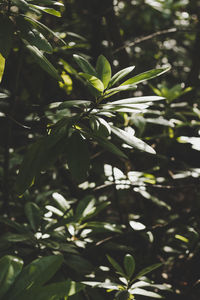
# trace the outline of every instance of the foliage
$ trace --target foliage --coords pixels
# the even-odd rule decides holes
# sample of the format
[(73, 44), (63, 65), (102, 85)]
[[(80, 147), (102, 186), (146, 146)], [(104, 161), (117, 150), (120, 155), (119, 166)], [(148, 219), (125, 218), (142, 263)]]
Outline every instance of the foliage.
[(197, 1), (132, 1), (90, 0), (86, 1), (22, 0), (1, 0), (0, 5), (0, 136), (2, 142), (0, 146), (0, 221), (1, 225), (0, 246), (0, 299), (82, 300), (87, 299), (137, 299), (156, 298), (198, 300), (199, 260), (199, 189), (198, 185), (200, 173), (199, 164), (199, 70), (199, 14)]

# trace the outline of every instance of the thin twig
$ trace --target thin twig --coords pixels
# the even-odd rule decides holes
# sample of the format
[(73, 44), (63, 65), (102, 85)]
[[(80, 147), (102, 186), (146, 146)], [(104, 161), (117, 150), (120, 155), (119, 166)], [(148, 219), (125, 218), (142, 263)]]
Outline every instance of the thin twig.
[(161, 35), (169, 34), (174, 33), (178, 31), (180, 31), (176, 28), (169, 28), (171, 29), (167, 29), (159, 31), (158, 31), (149, 35), (137, 38), (133, 41), (128, 43), (126, 43), (122, 46), (116, 49), (115, 49), (113, 53), (116, 53), (127, 47), (135, 46), (137, 44), (141, 43), (145, 41)]

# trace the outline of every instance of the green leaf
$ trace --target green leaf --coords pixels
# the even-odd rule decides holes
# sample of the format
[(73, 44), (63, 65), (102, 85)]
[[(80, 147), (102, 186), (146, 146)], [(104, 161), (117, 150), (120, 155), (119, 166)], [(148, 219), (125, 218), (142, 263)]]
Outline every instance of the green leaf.
[[(5, 65), (5, 59), (0, 53), (0, 84), (1, 82), (3, 77)], [(5, 95), (4, 93), (3, 95)]]
[(100, 55), (97, 60), (96, 71), (97, 71), (98, 77), (103, 83), (104, 87), (104, 89), (106, 89), (110, 81), (111, 77), (111, 68), (110, 64), (106, 58), (102, 55)]
[(26, 202), (25, 208), (25, 212), (26, 216), (29, 221), (30, 224), (33, 230), (36, 232), (39, 226), (41, 217), (40, 209), (37, 204), (36, 204), (32, 202), (28, 202), (27, 204)]
[(29, 289), (33, 289), (37, 287), (39, 287), (46, 283), (48, 280), (52, 278), (52, 277), (60, 267), (63, 262), (63, 257), (60, 255), (51, 255), (53, 256), (48, 256), (37, 259), (32, 262), (24, 268), (23, 269), (14, 284), (10, 290), (8, 294), (7, 300), (17, 300), (22, 299), (23, 296), (27, 293)]
[(124, 105), (143, 103), (155, 101), (159, 101), (165, 99), (164, 97), (154, 96), (143, 96), (141, 97), (136, 97), (123, 99), (115, 101), (109, 103), (109, 105)]
[(61, 17), (61, 13), (58, 11), (52, 8), (40, 6), (31, 4), (29, 4), (31, 8), (32, 7), (35, 8), (43, 12), (59, 17)]
[[(0, 15), (0, 54), (6, 59), (8, 56), (10, 52), (12, 45), (13, 36), (14, 32), (14, 25), (13, 23), (8, 17), (1, 14)], [(1, 63), (2, 65), (2, 62)]]
[(0, 298), (6, 294), (6, 293), (12, 285), (17, 277), (20, 273), (22, 269), (23, 265), (23, 261), (20, 258), (9, 255), (6, 255), (0, 259), (0, 271), (1, 269), (0, 276)]
[(11, 2), (19, 8), (23, 10), (24, 11), (30, 10), (29, 9), (29, 3), (28, 5), (27, 1), (23, 0), (11, 0)]
[(62, 79), (55, 68), (47, 59), (44, 55), (37, 47), (29, 45), (26, 45), (27, 49), (30, 51), (33, 56), (35, 60), (41, 67), (42, 68), (54, 78), (60, 81), (62, 81)]
[(114, 260), (111, 256), (107, 255), (106, 256), (110, 263), (114, 268), (117, 272), (119, 274), (125, 277), (125, 274), (122, 268), (115, 259)]
[(129, 292), (125, 290), (121, 290), (123, 291), (118, 291), (115, 296), (115, 299), (118, 300), (129, 300), (130, 299), (129, 296)]
[(82, 70), (84, 73), (88, 73), (90, 75), (94, 75), (92, 76), (98, 77), (98, 76), (95, 70), (91, 64), (84, 58), (76, 54), (73, 55), (73, 56), (76, 62)]
[(115, 88), (109, 89), (107, 90), (105, 94), (106, 94), (106, 97), (108, 97), (116, 93), (123, 91), (135, 90), (138, 87), (134, 84), (130, 84), (126, 85), (121, 86), (123, 85), (121, 85)]
[(50, 53), (52, 53), (53, 49), (51, 45), (43, 35), (42, 33), (37, 30), (37, 29), (32, 27), (32, 25), (28, 21), (21, 17), (20, 17), (16, 19), (18, 27), (19, 27), (21, 34), (22, 38), (26, 40), (29, 45), (37, 47), (40, 50)]
[(107, 150), (116, 155), (120, 157), (128, 159), (127, 158), (127, 156), (119, 149), (112, 143), (107, 139), (101, 136), (94, 135), (90, 133), (90, 136), (94, 139), (103, 147)]
[(141, 140), (132, 135), (125, 131), (113, 126), (111, 126), (111, 131), (119, 138), (124, 142), (132, 147), (149, 153), (154, 154), (156, 153), (154, 149), (150, 146)]
[(129, 254), (126, 254), (124, 258), (124, 267), (127, 275), (129, 279), (131, 278), (135, 270), (135, 260), (133, 256)]
[(68, 101), (65, 101), (58, 106), (58, 110), (60, 110), (74, 106), (87, 106), (91, 104), (91, 101), (87, 100), (72, 100)]
[(133, 289), (133, 292), (132, 290), (131, 294), (136, 295), (142, 295), (148, 297), (157, 298), (161, 299), (159, 298), (163, 298), (162, 296), (157, 293), (151, 291), (143, 290), (145, 289), (135, 288), (137, 289)]
[(158, 69), (153, 69), (140, 74), (133, 77), (122, 83), (121, 86), (124, 86), (134, 84), (138, 84), (146, 80), (149, 80), (162, 74), (168, 71), (171, 68), (162, 68)]
[(111, 87), (116, 83), (126, 76), (131, 72), (132, 72), (135, 67), (136, 66), (132, 66), (121, 70), (114, 75), (111, 79), (109, 85), (109, 87)]
[(93, 229), (93, 231), (98, 232), (113, 232), (120, 233), (122, 232), (120, 228), (115, 225), (117, 224), (113, 224), (106, 222), (91, 221), (91, 222), (84, 223), (84, 227)]
[(154, 264), (141, 270), (133, 279), (131, 282), (133, 282), (137, 279), (149, 273), (158, 268), (163, 264), (161, 263), (156, 263), (158, 264)]
[(104, 88), (103, 82), (101, 80), (94, 76), (87, 73), (79, 73), (79, 75), (86, 79), (90, 84), (93, 87), (97, 90), (101, 92), (103, 92)]
[(60, 38), (58, 34), (42, 23), (37, 20), (30, 17), (26, 15), (22, 15), (24, 18), (26, 20), (36, 27), (36, 28), (40, 28), (38, 29), (45, 31), (46, 33), (50, 33), (52, 35), (57, 39), (65, 46), (66, 46), (66, 42), (61, 38)]
[(67, 161), (69, 169), (74, 179), (75, 179), (79, 182), (80, 182), (84, 181), (87, 177), (87, 173), (89, 169), (90, 159), (90, 157), (89, 152), (86, 140), (82, 137), (80, 133), (76, 131), (72, 135), (68, 140), (67, 153)]
[(88, 217), (95, 212), (96, 208), (95, 205), (96, 201), (94, 197), (89, 195), (87, 196), (81, 200), (80, 200), (78, 205), (76, 209), (76, 212), (75, 217), (77, 220), (78, 221), (82, 220)]

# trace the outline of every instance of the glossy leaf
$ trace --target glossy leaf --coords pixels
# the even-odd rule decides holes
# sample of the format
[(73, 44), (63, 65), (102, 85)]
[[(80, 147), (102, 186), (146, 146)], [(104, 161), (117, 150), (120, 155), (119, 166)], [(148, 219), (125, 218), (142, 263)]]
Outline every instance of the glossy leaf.
[(155, 154), (156, 153), (154, 149), (150, 146), (141, 140), (137, 138), (133, 135), (125, 131), (113, 126), (111, 126), (111, 129), (113, 133), (125, 143), (133, 147), (134, 148), (153, 154)]
[(77, 220), (81, 220), (86, 218), (88, 217), (95, 212), (96, 208), (95, 205), (96, 201), (94, 197), (92, 196), (88, 196), (86, 197), (80, 201), (79, 202), (79, 203), (76, 210), (76, 216)]
[(150, 291), (145, 290), (143, 289), (138, 288), (134, 289), (131, 293), (134, 295), (142, 295), (148, 297), (157, 298), (155, 299), (159, 298), (159, 299), (163, 298), (162, 296), (157, 293)]
[(126, 85), (121, 85), (115, 88), (108, 89), (105, 94), (108, 95), (106, 96), (113, 95), (115, 93), (123, 91), (135, 90), (137, 87), (135, 84), (128, 84)]
[(27, 219), (28, 219), (31, 226), (34, 231), (38, 231), (37, 230), (39, 226), (41, 217), (40, 210), (40, 209), (37, 204), (32, 202), (28, 202), (27, 204), (26, 202), (25, 208), (25, 212)]
[(122, 83), (121, 86), (124, 86), (134, 84), (138, 84), (146, 80), (149, 80), (158, 76), (168, 71), (171, 68), (162, 68), (158, 69), (153, 69), (140, 74), (133, 77)]
[(159, 101), (165, 99), (164, 97), (154, 96), (144, 96), (140, 97), (136, 97), (123, 99), (111, 102), (111, 103), (108, 104), (113, 105), (125, 105), (134, 104), (143, 103), (147, 103), (155, 101)]
[(14, 25), (13, 23), (8, 17), (1, 14), (0, 15), (0, 54), (6, 59), (8, 56), (10, 52), (12, 44), (13, 37), (14, 31)]
[(69, 168), (70, 171), (74, 179), (75, 179), (79, 182), (80, 182), (84, 181), (87, 177), (87, 173), (89, 169), (90, 159), (89, 151), (88, 148), (86, 140), (83, 138), (79, 132), (74, 132), (70, 138), (68, 139), (67, 154), (67, 161)]
[(114, 75), (111, 79), (109, 84), (109, 88), (116, 84), (119, 81), (129, 74), (131, 72), (132, 72), (135, 67), (136, 66), (132, 66), (121, 70)]
[(23, 261), (19, 258), (14, 256), (8, 255), (6, 255), (0, 259), (0, 271), (1, 269), (0, 276), (0, 299), (2, 299), (2, 295), (3, 297), (12, 285), (17, 277), (20, 273), (22, 269), (23, 265)]
[(88, 73), (88, 74), (93, 76), (98, 77), (96, 72), (92, 65), (84, 58), (76, 54), (74, 55), (73, 56), (76, 62), (82, 70), (84, 73)]
[(111, 77), (111, 68), (110, 64), (106, 58), (102, 55), (100, 55), (97, 60), (96, 71), (97, 71), (98, 77), (103, 83), (104, 87), (104, 89), (106, 89), (110, 81)]
[(31, 53), (38, 64), (48, 73), (57, 80), (62, 81), (62, 79), (55, 68), (44, 55), (37, 47), (29, 45), (26, 45), (27, 48)]
[(126, 254), (124, 258), (124, 268), (129, 279), (131, 278), (135, 270), (135, 260), (133, 256), (129, 254)]
[(98, 91), (103, 92), (104, 88), (104, 86), (101, 80), (94, 76), (86, 73), (79, 73), (79, 75), (86, 79), (92, 86), (93, 87), (98, 90)]
[(56, 272), (60, 267), (63, 261), (63, 257), (60, 255), (51, 255), (53, 256), (48, 256), (37, 259), (32, 262), (24, 268), (23, 269), (8, 294), (7, 300), (15, 300), (22, 299), (21, 297), (28, 292), (29, 289), (33, 289), (41, 286), (49, 280)]
[[(5, 59), (0, 53), (0, 84), (1, 82), (3, 77), (5, 65)], [(0, 95), (6, 95), (4, 94), (0, 93), (2, 94)], [(1, 98), (3, 98), (3, 96), (0, 97)]]

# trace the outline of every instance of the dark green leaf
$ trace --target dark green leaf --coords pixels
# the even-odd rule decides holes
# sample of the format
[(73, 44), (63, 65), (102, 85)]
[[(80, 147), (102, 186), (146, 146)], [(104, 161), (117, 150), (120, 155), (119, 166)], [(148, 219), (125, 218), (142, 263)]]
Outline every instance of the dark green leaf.
[(87, 173), (89, 169), (90, 159), (89, 151), (88, 148), (86, 140), (83, 138), (79, 132), (74, 132), (70, 138), (68, 139), (67, 154), (67, 162), (71, 173), (74, 178), (75, 179), (79, 182), (80, 182), (84, 181), (87, 177)]
[(132, 135), (125, 131), (113, 126), (111, 126), (111, 129), (113, 133), (117, 136), (125, 143), (133, 147), (142, 151), (148, 152), (149, 153), (154, 154), (156, 153), (154, 149), (150, 146), (141, 140)]
[(88, 217), (95, 212), (96, 208), (95, 205), (96, 201), (94, 197), (89, 195), (84, 198), (85, 199), (80, 200), (76, 210), (76, 213), (75, 217), (77, 218), (77, 222), (78, 221), (82, 220)]
[(6, 255), (0, 259), (0, 288), (0, 298), (2, 298), (12, 285), (17, 277), (21, 271), (23, 266), (23, 262), (20, 258), (8, 255)]
[(156, 263), (158, 264), (154, 264), (141, 270), (133, 279), (132, 282), (133, 282), (137, 279), (145, 275), (158, 268), (163, 264), (161, 263)]
[(96, 69), (98, 76), (99, 79), (103, 82), (104, 88), (105, 89), (106, 89), (110, 81), (111, 77), (111, 68), (110, 64), (106, 58), (102, 55), (101, 54), (98, 58), (97, 62)]
[(27, 49), (30, 51), (34, 58), (37, 63), (48, 73), (57, 80), (62, 81), (62, 79), (55, 68), (47, 59), (44, 55), (37, 47), (29, 45), (26, 45)]
[(109, 260), (110, 263), (114, 268), (117, 272), (118, 273), (123, 276), (125, 277), (125, 274), (122, 268), (115, 259), (114, 260), (111, 256), (107, 255), (106, 255), (108, 260)]
[(124, 258), (124, 267), (127, 275), (129, 279), (131, 278), (135, 270), (135, 260), (133, 256), (129, 254), (126, 254)]
[(132, 72), (132, 71), (135, 67), (136, 66), (132, 66), (121, 70), (114, 75), (111, 79), (109, 85), (109, 87), (113, 87), (112, 86), (123, 78), (131, 72)]
[(40, 209), (37, 204), (36, 204), (32, 202), (28, 202), (27, 204), (26, 202), (25, 208), (25, 212), (27, 219), (28, 219), (31, 226), (34, 231), (37, 231), (38, 228), (40, 223), (41, 216)]
[(63, 261), (63, 257), (59, 255), (53, 255), (51, 256), (43, 257), (35, 260), (25, 267), (20, 274), (8, 294), (7, 300), (17, 300), (22, 299), (21, 297), (28, 292), (29, 289), (33, 289), (41, 286), (49, 280), (56, 272), (60, 267)]
[[(12, 21), (7, 17), (1, 14), (0, 15), (0, 53), (5, 59), (8, 57), (12, 44), (13, 37), (14, 31), (14, 25)], [(2, 73), (2, 71), (0, 71), (1, 75)], [(2, 62), (1, 60), (1, 64), (2, 66)]]
[(117, 292), (115, 296), (115, 299), (118, 300), (129, 300), (129, 292), (125, 290), (124, 290)]
[(146, 80), (149, 80), (162, 74), (168, 71), (171, 68), (162, 68), (158, 69), (153, 69), (140, 74), (133, 77), (122, 83), (121, 86), (131, 85), (134, 84), (138, 84)]
[(26, 40), (28, 45), (29, 43), (31, 46), (35, 46), (40, 50), (50, 53), (52, 53), (53, 49), (51, 45), (43, 35), (42, 33), (37, 30), (37, 29), (32, 27), (32, 25), (28, 21), (21, 17), (20, 17), (15, 20), (17, 20), (17, 24), (20, 30), (22, 38)]
[(24, 11), (30, 10), (29, 9), (29, 3), (28, 5), (27, 1), (23, 0), (11, 0), (12, 4), (16, 5), (18, 7)]
[(76, 55), (73, 55), (74, 58), (76, 62), (82, 70), (84, 73), (88, 73), (88, 74), (93, 76), (98, 77), (98, 76), (95, 70), (91, 64), (84, 58), (80, 56), (75, 54)]

